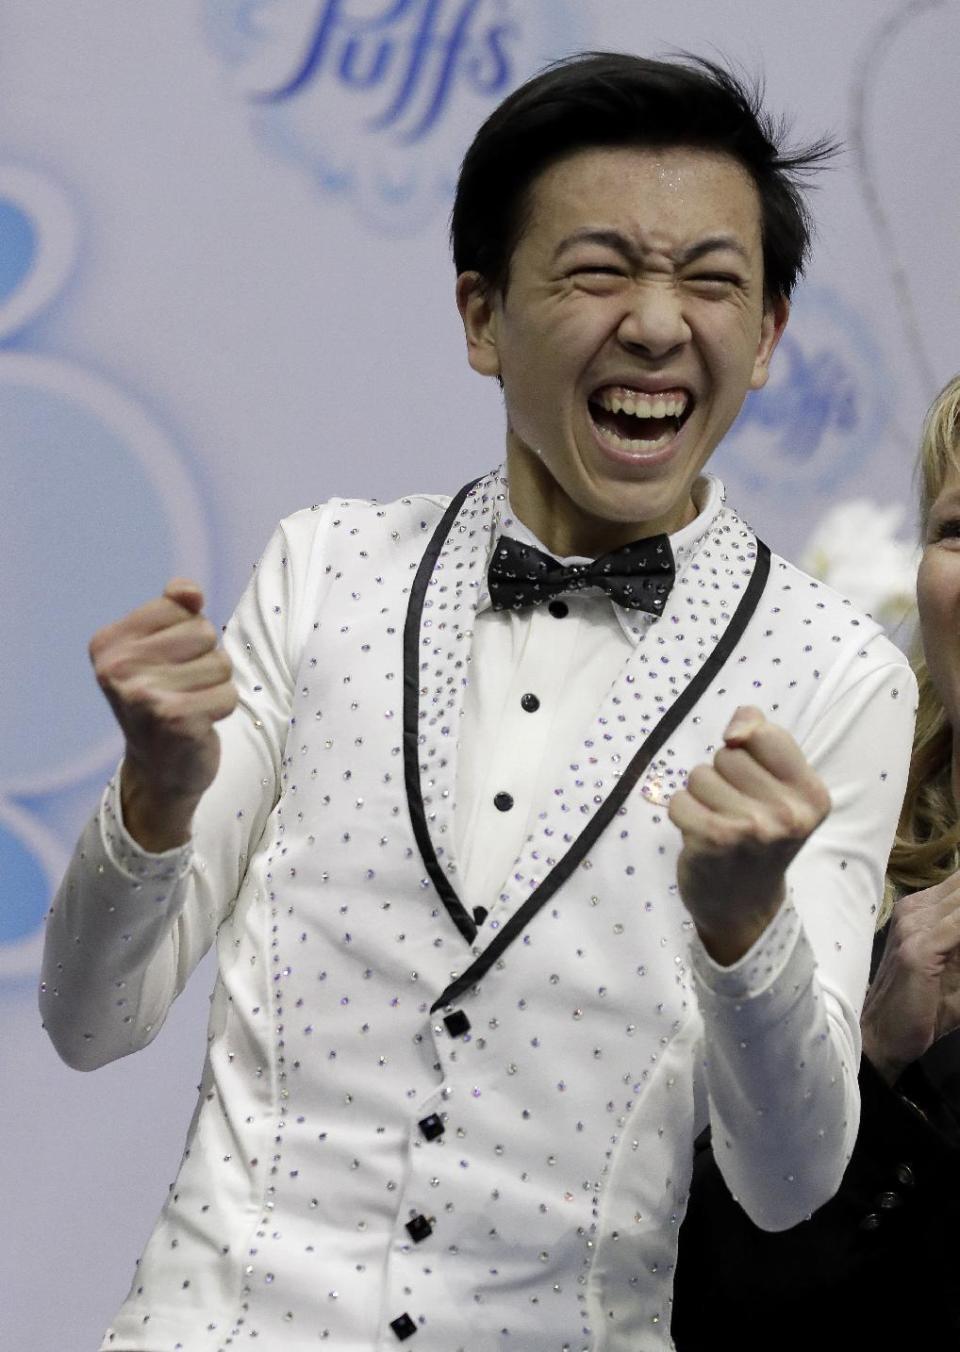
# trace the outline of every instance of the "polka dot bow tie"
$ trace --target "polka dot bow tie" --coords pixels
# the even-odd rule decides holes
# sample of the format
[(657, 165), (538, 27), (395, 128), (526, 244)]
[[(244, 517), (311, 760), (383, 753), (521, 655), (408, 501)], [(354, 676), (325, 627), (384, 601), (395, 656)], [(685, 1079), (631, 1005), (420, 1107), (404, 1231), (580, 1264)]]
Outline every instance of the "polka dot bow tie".
[(488, 585), (493, 610), (517, 609), (540, 604), (562, 593), (575, 592), (591, 586), (602, 590), (621, 606), (654, 614), (661, 613), (674, 581), (675, 565), (668, 535), (662, 534), (625, 545), (588, 563), (565, 565), (546, 553), (503, 535), (495, 544), (488, 572)]

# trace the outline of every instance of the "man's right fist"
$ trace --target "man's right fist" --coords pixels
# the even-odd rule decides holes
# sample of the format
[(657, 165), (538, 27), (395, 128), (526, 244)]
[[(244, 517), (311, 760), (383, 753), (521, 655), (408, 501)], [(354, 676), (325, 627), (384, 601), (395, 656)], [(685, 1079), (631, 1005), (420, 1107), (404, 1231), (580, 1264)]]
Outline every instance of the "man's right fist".
[(221, 747), (213, 724), (231, 713), (237, 702), (230, 659), (219, 645), (216, 628), (202, 615), (203, 595), (196, 583), (177, 578), (169, 582), (162, 595), (94, 634), (89, 650), (96, 676), (124, 734), (126, 746), (121, 785), (126, 830), (147, 850), (158, 853), (187, 841), (196, 804), (217, 773)]

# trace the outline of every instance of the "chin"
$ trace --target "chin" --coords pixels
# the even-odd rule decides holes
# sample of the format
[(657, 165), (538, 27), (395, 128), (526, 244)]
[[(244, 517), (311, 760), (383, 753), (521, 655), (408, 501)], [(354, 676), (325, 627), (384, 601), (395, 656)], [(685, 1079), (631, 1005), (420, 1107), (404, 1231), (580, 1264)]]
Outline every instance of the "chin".
[[(609, 480), (594, 497), (598, 513), (609, 520), (624, 524), (658, 519), (683, 511), (678, 495), (651, 492), (650, 486), (646, 485), (642, 488), (616, 480)], [(681, 496), (684, 502), (690, 498), (688, 492)]]

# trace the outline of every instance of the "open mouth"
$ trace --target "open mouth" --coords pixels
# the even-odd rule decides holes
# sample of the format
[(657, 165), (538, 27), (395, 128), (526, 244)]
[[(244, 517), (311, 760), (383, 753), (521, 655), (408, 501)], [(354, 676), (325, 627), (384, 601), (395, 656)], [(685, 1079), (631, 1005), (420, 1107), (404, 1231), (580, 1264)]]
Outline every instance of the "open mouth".
[(593, 393), (588, 400), (589, 414), (603, 441), (616, 450), (649, 455), (667, 445), (677, 435), (693, 404), (689, 393), (680, 387), (653, 393), (622, 386), (604, 386)]

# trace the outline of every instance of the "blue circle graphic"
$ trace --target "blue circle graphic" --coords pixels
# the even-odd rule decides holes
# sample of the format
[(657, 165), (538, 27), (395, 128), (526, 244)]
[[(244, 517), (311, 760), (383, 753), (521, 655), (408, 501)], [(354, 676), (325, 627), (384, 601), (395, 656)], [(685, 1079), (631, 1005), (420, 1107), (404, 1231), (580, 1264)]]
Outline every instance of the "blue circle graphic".
[(17, 203), (0, 198), (0, 306), (17, 291), (31, 271), (37, 252), (37, 232), (28, 214)]
[(83, 758), (91, 748), (113, 732), (112, 718), (90, 672), (85, 652), (90, 635), (107, 621), (160, 591), (172, 565), (172, 542), (163, 502), (120, 431), (90, 403), (85, 404), (69, 394), (23, 381), (0, 360), (0, 442), (16, 452), (0, 459), (0, 498), (6, 505), (6, 523), (0, 542), (0, 558), (7, 596), (4, 651), (0, 659), (0, 703), (7, 714), (0, 750), (0, 780), (9, 784), (27, 782)]
[(0, 908), (0, 944), (12, 943), (25, 937), (35, 931), (42, 921), (49, 901), (50, 888), (43, 868), (22, 842), (0, 822), (0, 874), (3, 878), (3, 904)]

